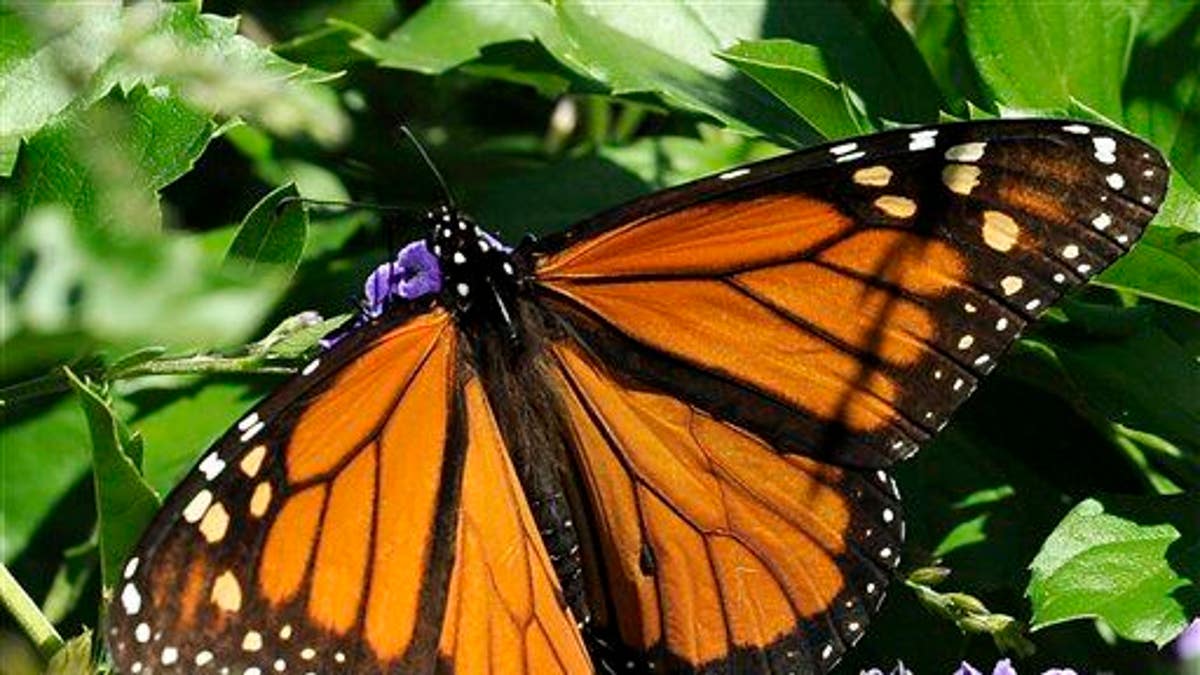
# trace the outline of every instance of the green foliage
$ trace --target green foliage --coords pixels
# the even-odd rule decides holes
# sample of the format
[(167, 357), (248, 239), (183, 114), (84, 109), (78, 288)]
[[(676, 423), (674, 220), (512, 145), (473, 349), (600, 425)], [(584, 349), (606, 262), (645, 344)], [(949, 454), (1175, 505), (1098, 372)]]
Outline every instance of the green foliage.
[(1195, 580), (1200, 574), (1200, 500), (1193, 495), (1129, 499), (1086, 500), (1074, 508), (1053, 531), (1030, 566), (1033, 573), (1028, 592), (1033, 603), (1033, 628), (1038, 629), (1082, 616), (1099, 616), (1123, 638), (1165, 644), (1175, 637), (1190, 621), (1200, 587)]
[[(1090, 287), (1066, 300), (1018, 344), (935, 442), (897, 470), (908, 516), (907, 575), (840, 672), (904, 661), (918, 672), (950, 672), (963, 657), (982, 664), (1007, 649), (1024, 672), (1057, 665), (1085, 671), (1169, 673), (1174, 667), (1155, 651), (1200, 611), (1196, 490), (1200, 490), (1200, 74), (1200, 6), (1147, 0), (1007, 3), (990, 0), (891, 2), (608, 3), (589, 0), (435, 1), (410, 12), (373, 0), (227, 3), (112, 2), (0, 7), (0, 271), (0, 557), (65, 637), (97, 625), (100, 593), (157, 502), (220, 433), (315, 349), (316, 340), (346, 318), (366, 273), (414, 234), (404, 217), (282, 205), (284, 197), (369, 201), (423, 208), (438, 198), (430, 177), (393, 131), (405, 119), (427, 142), (462, 205), (509, 240), (550, 231), (630, 198), (801, 146), (906, 123), (1025, 114), (1090, 118), (1124, 127), (1156, 144), (1172, 162), (1171, 190), (1161, 213), (1138, 246)], [(60, 673), (92, 669), (86, 636), (54, 658)], [(0, 622), (0, 660), (23, 667)]]

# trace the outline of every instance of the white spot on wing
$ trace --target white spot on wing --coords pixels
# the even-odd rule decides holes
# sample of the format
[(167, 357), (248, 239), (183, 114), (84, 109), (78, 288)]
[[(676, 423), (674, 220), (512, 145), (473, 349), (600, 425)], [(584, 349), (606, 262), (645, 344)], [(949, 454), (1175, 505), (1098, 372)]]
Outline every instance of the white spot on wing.
[(244, 431), (240, 438), (241, 442), (246, 442), (250, 440), (260, 432), (265, 426), (263, 422), (257, 422), (248, 429)]
[(720, 174), (718, 179), (725, 180), (730, 180), (735, 179), (750, 173), (750, 169), (746, 168), (739, 168)]
[(1074, 134), (1085, 135), (1090, 133), (1090, 129), (1086, 126), (1079, 124), (1072, 124), (1061, 127), (1063, 130)]
[(238, 422), (237, 427), (240, 431), (245, 431), (258, 423), (259, 419), (257, 412), (253, 412)]
[(1092, 220), (1092, 224), (1097, 230), (1102, 231), (1106, 229), (1111, 225), (1112, 221), (1110, 214), (1106, 213), (1102, 213)]
[(916, 151), (928, 149), (935, 147), (936, 143), (935, 139), (938, 133), (937, 129), (928, 129), (910, 133), (910, 142), (908, 148), (911, 151)]
[(302, 375), (307, 376), (312, 374), (318, 368), (320, 363), (320, 359), (315, 359), (307, 364), (302, 371)]
[(852, 161), (864, 157), (866, 153), (862, 151), (858, 151), (837, 157), (835, 161), (839, 163)]
[(848, 142), (831, 147), (829, 152), (834, 155), (843, 155), (851, 152), (857, 149), (858, 145), (854, 142)]
[(1102, 137), (1092, 138), (1095, 149), (1095, 156), (1098, 161), (1105, 164), (1114, 164), (1116, 161), (1115, 151), (1116, 147), (1116, 141), (1110, 137)]
[(127, 583), (124, 588), (121, 595), (121, 602), (126, 614), (131, 615), (137, 614), (141, 610), (142, 599), (140, 594), (135, 586), (131, 583)]
[(1107, 176), (1106, 179), (1107, 184), (1114, 190), (1119, 190), (1123, 188), (1125, 184), (1124, 177), (1118, 173), (1112, 173)]

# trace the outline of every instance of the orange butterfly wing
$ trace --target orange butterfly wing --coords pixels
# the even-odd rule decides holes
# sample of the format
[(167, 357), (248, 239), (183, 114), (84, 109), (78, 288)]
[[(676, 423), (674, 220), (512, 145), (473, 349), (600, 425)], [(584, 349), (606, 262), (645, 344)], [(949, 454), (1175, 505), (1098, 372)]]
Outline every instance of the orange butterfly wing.
[(1033, 120), (974, 123), (890, 132), (771, 160), (651, 196), (527, 248), (523, 264), (534, 271), (533, 295), (560, 324), (552, 350), (572, 427), (574, 460), (591, 512), (591, 595), (595, 600), (592, 649), (602, 663), (633, 660), (671, 671), (826, 672), (861, 632), (897, 558), (903, 528), (891, 478), (852, 467), (879, 468), (910, 455), (939, 429), (1031, 319), (1128, 250), (1161, 205), (1169, 172), (1156, 150), (1121, 132), (1072, 122)]
[(446, 311), (436, 310), (384, 326), (372, 326), (349, 338), (252, 412), (201, 461), (196, 471), (177, 488), (129, 562), (110, 612), (109, 642), (115, 666), (125, 673), (432, 672), (467, 662), (512, 672), (588, 673), (586, 655), (575, 626), (563, 604), (545, 552), (514, 482), (511, 465), (473, 379), (463, 391), (457, 332)]
[(891, 568), (897, 563), (904, 532), (895, 484), (883, 471), (867, 473), (833, 466), (798, 455), (781, 455), (757, 437), (664, 393), (642, 389), (634, 382), (616, 380), (577, 345), (563, 341), (552, 348), (574, 429), (578, 467), (586, 489), (599, 548), (604, 551), (601, 574), (606, 599), (594, 613), (634, 655), (600, 645), (596, 658), (621, 671), (632, 661), (638, 673), (650, 668), (672, 672), (705, 666), (736, 673), (790, 671), (805, 663), (831, 663), (863, 635), (869, 612), (881, 603)]
[(1066, 292), (1104, 268), (1133, 245), (1163, 199), (1168, 172), (1159, 154), (1141, 141), (1111, 129), (1055, 121), (1031, 120), (961, 124), (886, 133), (756, 164), (641, 200), (541, 243), (529, 251), (540, 296), (570, 321), (604, 360), (736, 420), (785, 450), (860, 466), (882, 467), (910, 454), (941, 427), (1026, 324)]

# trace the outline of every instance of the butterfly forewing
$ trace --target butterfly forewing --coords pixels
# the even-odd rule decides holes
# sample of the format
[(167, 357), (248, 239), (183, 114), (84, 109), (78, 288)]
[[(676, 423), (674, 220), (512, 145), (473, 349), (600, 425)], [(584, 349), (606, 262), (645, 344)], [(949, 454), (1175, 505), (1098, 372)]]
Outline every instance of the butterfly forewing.
[(767, 436), (782, 449), (855, 465), (880, 467), (911, 453), (941, 427), (1024, 326), (1063, 294), (1104, 268), (1134, 243), (1163, 199), (1168, 173), (1158, 153), (1137, 139), (1102, 127), (1059, 121), (1003, 121), (897, 131), (807, 151), (736, 170), (625, 207), (530, 250), (540, 290), (613, 363), (638, 363), (633, 376), (671, 391)]

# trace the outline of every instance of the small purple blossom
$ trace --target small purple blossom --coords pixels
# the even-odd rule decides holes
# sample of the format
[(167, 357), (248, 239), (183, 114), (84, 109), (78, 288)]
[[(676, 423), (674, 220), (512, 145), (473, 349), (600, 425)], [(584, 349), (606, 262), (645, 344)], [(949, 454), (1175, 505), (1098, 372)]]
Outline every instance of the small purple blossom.
[[(996, 663), (992, 671), (991, 675), (1017, 675), (1017, 672), (1009, 659), (1002, 659)], [(952, 675), (983, 675), (982, 671), (975, 668), (967, 662), (962, 662), (958, 669)], [(1046, 671), (1041, 675), (1077, 675), (1075, 670), (1067, 668), (1054, 668)]]
[(1200, 617), (1193, 620), (1190, 624), (1178, 637), (1175, 642), (1174, 649), (1177, 656), (1180, 660), (1191, 660), (1195, 659), (1200, 660)]
[(329, 349), (355, 329), (382, 314), (391, 303), (398, 299), (410, 301), (439, 292), (442, 286), (442, 276), (438, 259), (429, 249), (424, 240), (416, 240), (404, 246), (393, 260), (378, 266), (365, 280), (363, 290), (364, 298), (360, 315), (346, 328), (321, 341), (322, 348)]
[(442, 282), (441, 270), (437, 259), (428, 248), (424, 240), (417, 240), (406, 245), (397, 255), (396, 259), (380, 265), (368, 277), (364, 284), (364, 312), (370, 319), (379, 316), (393, 299), (413, 300), (440, 291)]

